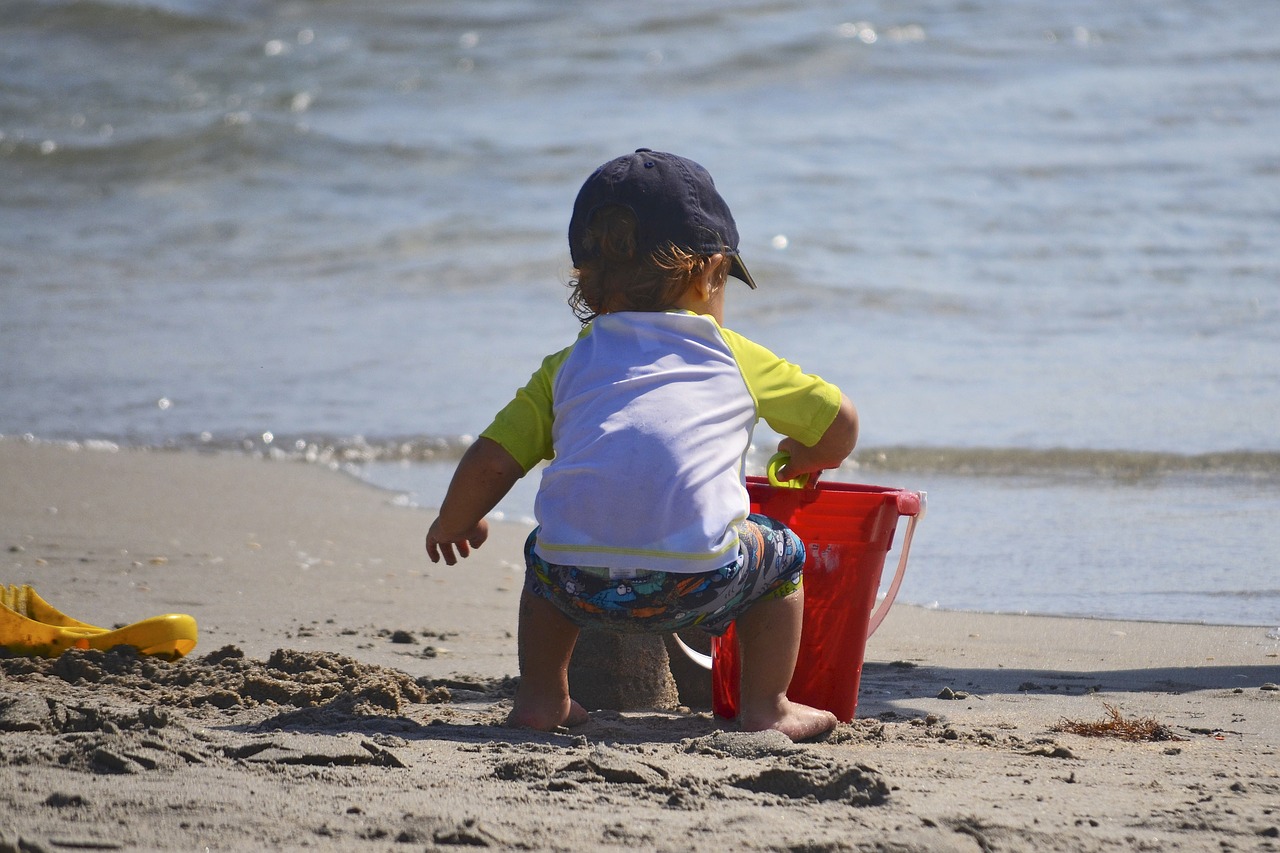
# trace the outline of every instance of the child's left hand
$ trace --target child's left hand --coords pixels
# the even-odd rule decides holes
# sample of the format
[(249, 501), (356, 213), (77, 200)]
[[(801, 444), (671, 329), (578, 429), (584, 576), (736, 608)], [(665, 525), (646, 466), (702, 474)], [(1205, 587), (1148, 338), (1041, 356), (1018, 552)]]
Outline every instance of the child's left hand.
[(806, 474), (813, 480), (824, 470), (838, 467), (852, 451), (857, 441), (859, 422), (856, 408), (846, 396), (841, 393), (841, 406), (835, 418), (818, 442), (809, 447), (790, 437), (783, 438), (778, 445), (779, 452), (787, 454), (790, 458), (777, 472), (776, 477), (782, 481), (794, 479)]
[(432, 562), (439, 562), (442, 556), (447, 565), (455, 565), (459, 559), (468, 557), (472, 548), (478, 548), (487, 540), (489, 529), (488, 520), (482, 519), (469, 531), (455, 536), (447, 535), (441, 531), (440, 519), (438, 517), (432, 524), (426, 537), (426, 550)]

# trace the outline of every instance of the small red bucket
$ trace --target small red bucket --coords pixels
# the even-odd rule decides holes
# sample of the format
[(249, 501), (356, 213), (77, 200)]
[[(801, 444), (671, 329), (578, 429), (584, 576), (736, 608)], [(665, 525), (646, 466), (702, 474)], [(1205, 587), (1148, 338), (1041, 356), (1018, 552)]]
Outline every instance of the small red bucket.
[[(787, 695), (794, 701), (828, 710), (847, 723), (854, 718), (867, 640), (887, 614), (901, 584), (916, 523), (924, 515), (925, 493), (876, 486), (819, 481), (814, 488), (771, 484), (767, 478), (748, 477), (747, 484), (753, 511), (776, 519), (797, 533), (807, 547), (804, 571), (804, 621), (798, 661)], [(717, 716), (732, 719), (738, 716), (739, 657), (733, 626), (726, 634), (712, 641), (713, 710)], [(878, 609), (874, 607), (884, 564), (901, 517), (909, 517), (895, 577)]]

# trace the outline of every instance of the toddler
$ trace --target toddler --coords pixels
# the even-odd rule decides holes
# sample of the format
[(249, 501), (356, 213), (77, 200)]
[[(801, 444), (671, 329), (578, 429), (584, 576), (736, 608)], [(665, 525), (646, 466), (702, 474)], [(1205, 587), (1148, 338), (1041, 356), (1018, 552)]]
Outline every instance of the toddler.
[(741, 660), (739, 727), (746, 731), (778, 729), (796, 741), (818, 736), (836, 725), (834, 714), (789, 701), (786, 693), (796, 662), (803, 615), (803, 545), (792, 532), (771, 518), (750, 514), (744, 468), (754, 426), (760, 417), (784, 437), (778, 447), (791, 458), (778, 474), (786, 479), (838, 466), (854, 448), (858, 427), (857, 410), (839, 390), (723, 326), (728, 275), (757, 287), (738, 254), (738, 231), (728, 207), (701, 165), (673, 154), (641, 149), (600, 166), (585, 182), (575, 200), (568, 239), (575, 270), (570, 304), (584, 326), (574, 344), (550, 356), (463, 456), (425, 541), (429, 558), (452, 565), (488, 538), (486, 516), (522, 475), (547, 459), (534, 509), (538, 524), (525, 545), (526, 576), (520, 604), (518, 643), (521, 676), (508, 724), (544, 730), (587, 722), (587, 712), (568, 695), (568, 665), (581, 625), (619, 631), (670, 632), (695, 627), (717, 636), (736, 620)]

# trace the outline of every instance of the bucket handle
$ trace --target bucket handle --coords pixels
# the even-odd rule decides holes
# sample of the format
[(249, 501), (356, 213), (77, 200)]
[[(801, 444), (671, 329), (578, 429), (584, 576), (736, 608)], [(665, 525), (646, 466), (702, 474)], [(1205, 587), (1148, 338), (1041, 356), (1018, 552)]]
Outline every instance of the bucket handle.
[[(917, 493), (919, 500), (918, 510), (910, 515), (904, 536), (900, 555), (894, 578), (884, 598), (869, 618), (868, 639), (872, 636), (881, 624), (895, 600), (904, 577), (912, 541), (917, 523), (925, 516), (927, 505), (927, 493), (922, 491)], [(713, 657), (692, 648), (683, 641), (678, 634), (674, 633), (670, 636), (689, 659), (704, 669), (711, 670), (713, 666)]]
[(884, 598), (869, 619), (868, 638), (872, 636), (886, 616), (897, 595), (903, 579), (916, 526), (919, 520), (925, 516), (927, 504), (927, 493), (922, 491), (917, 493), (919, 497), (919, 510), (910, 516), (904, 536), (900, 555), (894, 578)]
[(711, 655), (705, 654), (694, 649), (685, 643), (678, 633), (672, 633), (671, 637), (688, 658), (694, 663), (704, 669), (709, 670), (713, 669), (713, 659)]

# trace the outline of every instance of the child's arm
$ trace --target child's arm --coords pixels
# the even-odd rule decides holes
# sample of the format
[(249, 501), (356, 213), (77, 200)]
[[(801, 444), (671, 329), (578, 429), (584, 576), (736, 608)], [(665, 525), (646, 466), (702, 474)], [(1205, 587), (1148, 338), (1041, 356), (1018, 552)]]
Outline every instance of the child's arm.
[(811, 448), (794, 439), (788, 437), (781, 440), (778, 449), (790, 455), (789, 461), (779, 470), (777, 475), (780, 480), (789, 480), (804, 474), (814, 474), (826, 469), (838, 467), (852, 451), (857, 442), (859, 423), (856, 408), (846, 396), (841, 393), (841, 404), (835, 418), (821, 437)]
[(466, 451), (455, 472), (437, 518), (432, 524), (426, 537), (426, 549), (431, 562), (438, 562), (442, 556), (447, 565), (454, 565), (459, 557), (468, 557), (472, 548), (479, 548), (488, 537), (488, 524), (485, 517), (525, 473), (522, 467), (503, 446), (490, 439), (481, 437)]

